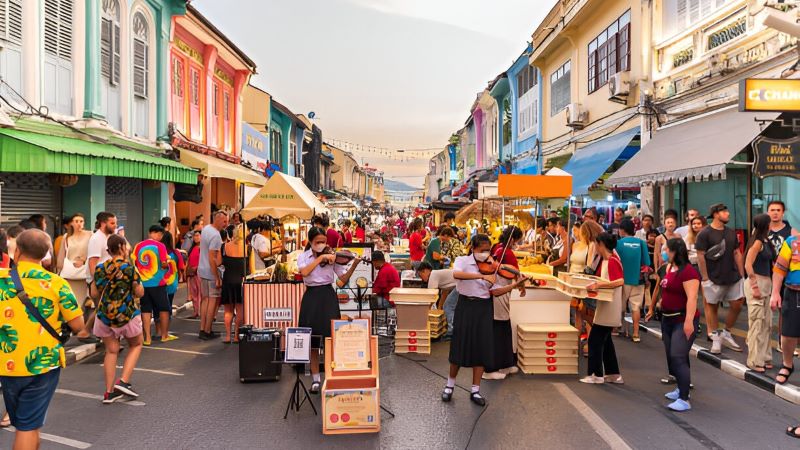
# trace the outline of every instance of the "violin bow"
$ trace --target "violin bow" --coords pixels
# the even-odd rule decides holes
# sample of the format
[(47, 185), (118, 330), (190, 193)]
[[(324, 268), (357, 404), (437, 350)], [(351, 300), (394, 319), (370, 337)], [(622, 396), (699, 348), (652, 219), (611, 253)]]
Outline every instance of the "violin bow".
[(500, 268), (502, 264), (502, 261), (508, 249), (508, 246), (513, 237), (513, 232), (516, 227), (515, 225), (511, 225), (511, 230), (507, 241), (503, 248), (503, 252), (501, 256), (501, 261), (499, 262), (494, 274), (495, 278), (499, 272)]

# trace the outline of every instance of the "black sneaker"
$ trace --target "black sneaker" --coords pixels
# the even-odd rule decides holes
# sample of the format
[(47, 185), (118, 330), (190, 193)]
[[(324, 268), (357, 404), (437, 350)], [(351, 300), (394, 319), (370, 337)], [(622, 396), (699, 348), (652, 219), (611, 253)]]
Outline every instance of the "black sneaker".
[(122, 398), (123, 398), (123, 394), (119, 392), (115, 391), (111, 392), (105, 392), (103, 398), (102, 403), (105, 404), (110, 404)]
[(199, 339), (202, 340), (209, 340), (214, 338), (208, 333), (204, 331), (200, 331), (198, 334)]
[(114, 390), (121, 393), (135, 398), (140, 395), (134, 391), (131, 384), (123, 381), (120, 379), (114, 384)]
[(215, 339), (220, 337), (221, 335), (221, 333), (217, 332), (212, 330), (211, 332), (207, 333), (210, 339)]
[(318, 381), (312, 381), (309, 391), (312, 394), (319, 394), (320, 390), (320, 382)]

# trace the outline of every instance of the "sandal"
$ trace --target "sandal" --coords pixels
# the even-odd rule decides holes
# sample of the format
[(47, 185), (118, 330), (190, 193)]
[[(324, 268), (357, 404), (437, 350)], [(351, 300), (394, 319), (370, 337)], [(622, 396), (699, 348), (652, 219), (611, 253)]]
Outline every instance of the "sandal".
[[(776, 376), (775, 382), (779, 384), (783, 385), (787, 383), (794, 370), (794, 367), (788, 367), (784, 365), (783, 365)], [(777, 377), (783, 377), (783, 381), (778, 380)], [(789, 373), (781, 373), (785, 370), (785, 371)]]
[(791, 427), (787, 428), (786, 433), (788, 435), (794, 438), (800, 439), (800, 434), (798, 434), (798, 430), (800, 430), (800, 426), (794, 426), (796, 427)]
[(633, 336), (632, 338), (632, 342), (636, 343), (640, 343), (641, 341), (640, 337), (638, 336)]
[(766, 372), (766, 368), (763, 366), (759, 366), (755, 365), (751, 366), (752, 365), (747, 365), (748, 369), (749, 369), (756, 373), (762, 374)]
[(772, 363), (765, 363), (764, 368), (767, 370), (772, 370), (774, 367)]
[(10, 426), (11, 424), (10, 417), (8, 413), (5, 413), (0, 421), (0, 428), (5, 428)]

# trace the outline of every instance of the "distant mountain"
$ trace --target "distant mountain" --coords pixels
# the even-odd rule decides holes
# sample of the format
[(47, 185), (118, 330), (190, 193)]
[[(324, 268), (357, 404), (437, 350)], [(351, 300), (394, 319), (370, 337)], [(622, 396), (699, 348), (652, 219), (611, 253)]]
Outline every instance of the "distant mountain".
[(384, 189), (392, 191), (416, 191), (422, 188), (413, 187), (407, 184), (402, 182), (389, 179), (384, 179)]

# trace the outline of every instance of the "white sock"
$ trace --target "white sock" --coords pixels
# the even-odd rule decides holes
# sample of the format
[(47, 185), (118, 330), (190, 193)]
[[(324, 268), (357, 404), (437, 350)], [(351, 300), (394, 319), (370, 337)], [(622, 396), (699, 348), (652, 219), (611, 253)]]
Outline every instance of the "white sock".
[(478, 393), (480, 390), (480, 386), (478, 385), (472, 385), (471, 389), (471, 393)]
[(446, 387), (453, 389), (454, 387), (456, 383), (456, 379), (454, 378), (448, 377), (446, 385)]
[(313, 382), (315, 382), (319, 383), (321, 381), (321, 377), (319, 373), (315, 374), (312, 374), (312, 378)]

